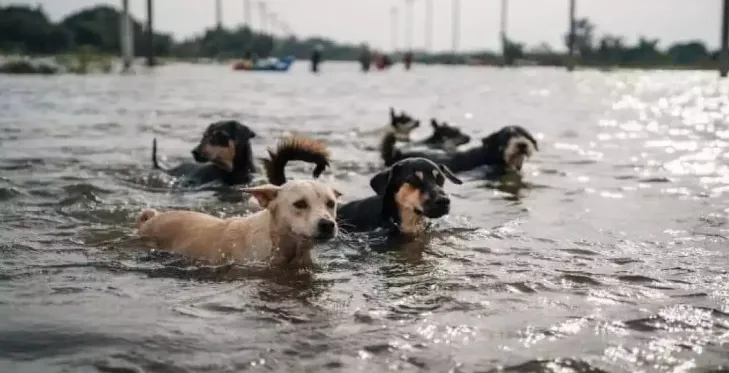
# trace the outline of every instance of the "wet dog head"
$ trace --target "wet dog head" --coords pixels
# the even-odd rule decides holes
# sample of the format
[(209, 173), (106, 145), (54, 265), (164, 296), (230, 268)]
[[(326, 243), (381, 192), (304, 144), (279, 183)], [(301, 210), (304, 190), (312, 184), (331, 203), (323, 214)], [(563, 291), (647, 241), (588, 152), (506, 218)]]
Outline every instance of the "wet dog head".
[(531, 157), (538, 148), (537, 142), (531, 134), (525, 129), (519, 126), (507, 126), (481, 140), (486, 149), (487, 153), (493, 156), (507, 167), (516, 171), (520, 171), (526, 158)]
[(260, 206), (269, 210), (271, 214), (273, 227), (278, 234), (293, 237), (298, 240), (307, 242), (318, 241), (326, 241), (333, 238), (337, 235), (338, 229), (336, 222), (336, 214), (337, 200), (342, 194), (321, 182), (313, 180), (291, 180), (279, 187), (272, 184), (242, 189), (243, 191), (252, 194), (257, 200)]
[(443, 189), (446, 178), (456, 184), (463, 184), (445, 165), (437, 165), (431, 161), (423, 158), (408, 158), (395, 163), (389, 168), (380, 172), (372, 178), (370, 184), (373, 190), (384, 198), (383, 207), (383, 213), (388, 218), (399, 219), (400, 229), (405, 232), (412, 233), (418, 231), (422, 216), (430, 218), (438, 218), (450, 213), (450, 198)]
[(396, 114), (394, 108), (390, 107), (390, 124), (392, 127), (398, 141), (402, 141), (405, 142), (410, 141), (409, 137), (410, 133), (420, 125), (419, 121), (413, 118), (403, 111), (402, 110), (400, 114)]
[(456, 150), (458, 146), (466, 144), (470, 141), (470, 137), (461, 131), (459, 128), (449, 125), (445, 122), (438, 123), (436, 119), (432, 118), (431, 123), (434, 132), (426, 141), (427, 144), (434, 148), (441, 149), (447, 152), (452, 152)]
[(207, 127), (199, 144), (192, 150), (192, 154), (196, 162), (212, 162), (220, 166), (228, 171), (232, 171), (234, 167), (235, 159), (250, 151), (250, 139), (254, 138), (256, 135), (251, 129), (239, 122), (234, 120), (227, 120), (212, 123)]

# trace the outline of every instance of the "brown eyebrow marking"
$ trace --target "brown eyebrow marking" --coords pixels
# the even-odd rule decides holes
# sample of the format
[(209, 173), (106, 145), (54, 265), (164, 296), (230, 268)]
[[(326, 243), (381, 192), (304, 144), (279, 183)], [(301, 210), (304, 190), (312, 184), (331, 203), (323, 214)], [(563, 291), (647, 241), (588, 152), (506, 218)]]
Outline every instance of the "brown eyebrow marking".
[(424, 180), (424, 176), (422, 172), (420, 171), (416, 171), (415, 174), (422, 182)]

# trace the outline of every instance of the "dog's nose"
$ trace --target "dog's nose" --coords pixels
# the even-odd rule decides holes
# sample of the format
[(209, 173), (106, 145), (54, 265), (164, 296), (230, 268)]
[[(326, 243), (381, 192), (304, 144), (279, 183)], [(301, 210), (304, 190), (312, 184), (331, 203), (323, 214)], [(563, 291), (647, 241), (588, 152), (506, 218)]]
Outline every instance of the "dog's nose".
[(335, 224), (332, 220), (326, 219), (320, 219), (318, 223), (318, 230), (320, 235), (323, 236), (331, 236), (333, 233), (335, 228)]
[(450, 200), (448, 197), (442, 196), (444, 197), (438, 197), (434, 200), (434, 204), (439, 207), (444, 207), (446, 208), (450, 206)]
[(526, 153), (528, 150), (528, 145), (526, 144), (527, 143), (521, 142), (517, 144), (517, 150), (521, 153)]
[(192, 150), (192, 154), (195, 161), (198, 162), (203, 163), (201, 162), (206, 162), (207, 160), (203, 155), (199, 148), (197, 147)]

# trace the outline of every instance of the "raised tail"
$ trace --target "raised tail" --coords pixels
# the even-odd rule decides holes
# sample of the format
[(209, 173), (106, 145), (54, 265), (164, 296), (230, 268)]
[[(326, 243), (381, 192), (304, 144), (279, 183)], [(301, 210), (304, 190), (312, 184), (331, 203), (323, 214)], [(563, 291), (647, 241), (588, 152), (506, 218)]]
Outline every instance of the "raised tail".
[(275, 150), (269, 150), (269, 159), (263, 160), (264, 165), (269, 183), (280, 186), (286, 183), (285, 167), (289, 161), (303, 161), (317, 165), (313, 172), (314, 178), (318, 178), (321, 174), (330, 164), (330, 155), (326, 145), (322, 142), (312, 139), (300, 136), (291, 136), (280, 141)]
[(399, 150), (395, 146), (397, 141), (396, 134), (390, 131), (384, 135), (380, 145), (380, 155), (384, 162), (387, 167), (391, 166), (396, 161), (399, 154)]
[(152, 158), (153, 168), (163, 170), (163, 169), (159, 164), (157, 158), (157, 142), (156, 138), (153, 138), (152, 151)]

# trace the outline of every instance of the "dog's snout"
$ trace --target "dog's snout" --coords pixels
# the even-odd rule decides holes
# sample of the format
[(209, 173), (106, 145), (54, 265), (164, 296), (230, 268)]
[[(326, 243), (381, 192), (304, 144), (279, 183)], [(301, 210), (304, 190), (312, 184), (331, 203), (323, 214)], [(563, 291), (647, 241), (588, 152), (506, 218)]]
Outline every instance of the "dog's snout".
[(196, 147), (192, 150), (192, 154), (195, 161), (198, 162), (203, 163), (201, 162), (206, 162), (207, 160), (200, 148), (199, 146), (197, 147)]
[(320, 238), (321, 237), (332, 237), (334, 233), (336, 226), (335, 222), (331, 220), (327, 219), (320, 219), (317, 225)]
[(517, 144), (517, 150), (521, 153), (527, 153), (528, 151), (528, 144), (524, 142), (521, 142)]
[(434, 204), (439, 207), (449, 207), (451, 202), (449, 198), (445, 196), (439, 196), (434, 200)]

